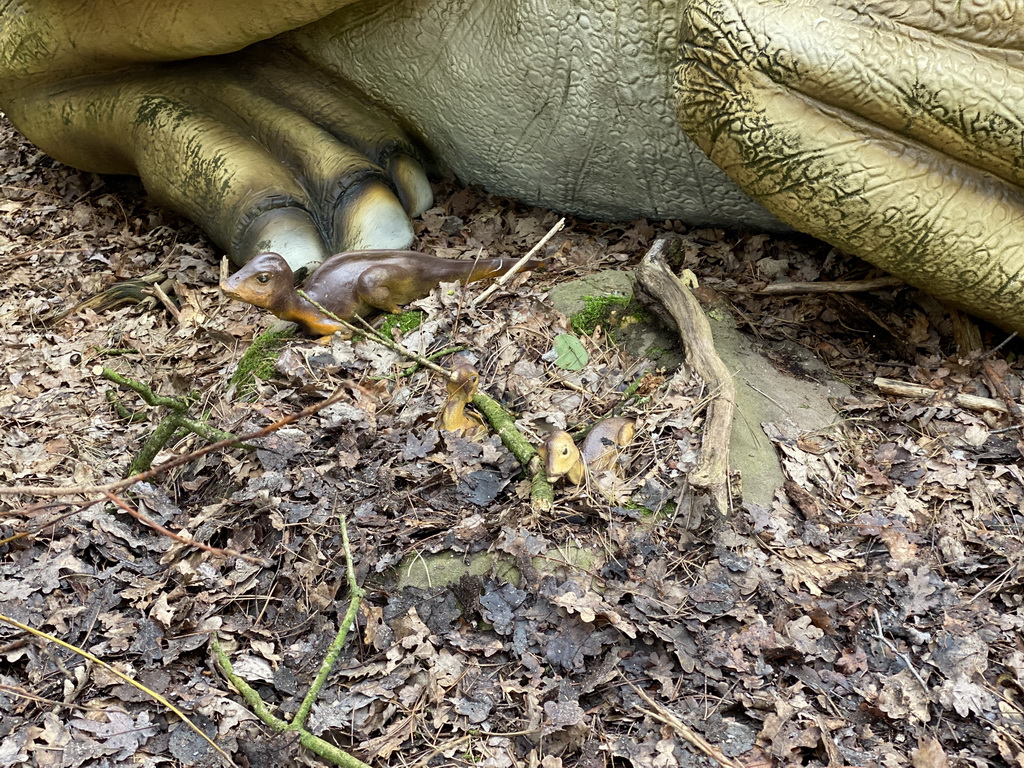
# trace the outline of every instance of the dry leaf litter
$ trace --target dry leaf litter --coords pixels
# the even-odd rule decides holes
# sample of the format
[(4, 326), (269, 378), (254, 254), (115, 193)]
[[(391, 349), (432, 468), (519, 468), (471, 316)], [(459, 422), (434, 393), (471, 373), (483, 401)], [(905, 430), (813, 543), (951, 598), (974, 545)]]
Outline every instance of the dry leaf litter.
[[(340, 403), (245, 447), (210, 454), (125, 495), (146, 517), (197, 541), (267, 558), (268, 566), (205, 552), (163, 536), (107, 504), (77, 509), (83, 499), (0, 498), (0, 538), (33, 532), (0, 547), (0, 613), (79, 646), (178, 704), (243, 766), (320, 765), (293, 737), (271, 734), (213, 670), (208, 642), (216, 631), (242, 674), (281, 717), (292, 715), (347, 606), (337, 514), (347, 514), (357, 571), (368, 590), (357, 628), (312, 713), (310, 729), (377, 766), (915, 766), (1024, 766), (1024, 655), (1021, 569), (1024, 486), (1020, 414), (971, 413), (952, 404), (956, 392), (1000, 398), (993, 376), (1021, 403), (1021, 346), (1012, 344), (986, 359), (957, 360), (945, 316), (926, 296), (906, 287), (849, 296), (766, 297), (744, 291), (780, 280), (857, 279), (872, 268), (808, 239), (689, 229), (673, 222), (606, 224), (571, 220), (545, 251), (550, 270), (518, 279), (480, 310), (467, 301), (478, 289), (439, 291), (419, 304), (426, 320), (400, 340), (418, 353), (459, 345), (481, 373), (481, 388), (510, 409), (533, 440), (550, 428), (579, 428), (621, 407), (640, 420), (625, 479), (606, 491), (560, 487), (551, 513), (531, 514), (523, 474), (496, 436), (473, 442), (436, 429), (444, 383), (371, 342), (289, 340), (251, 401), (232, 396), (226, 385), (244, 349), (273, 318), (222, 298), (215, 287), (218, 254), (190, 224), (150, 205), (137, 182), (70, 171), (20, 139), (5, 122), (0, 143), (0, 350), (0, 478), (5, 485), (72, 485), (116, 481), (162, 414), (98, 375), (103, 365), (192, 403), (191, 414), (237, 434), (254, 431), (343, 387)], [(781, 425), (765, 425), (789, 477), (770, 508), (742, 503), (725, 523), (711, 524), (685, 480), (697, 457), (706, 392), (686, 370), (664, 372), (611, 341), (605, 328), (582, 339), (591, 362), (578, 373), (557, 368), (545, 357), (569, 323), (544, 297), (545, 286), (600, 269), (632, 265), (665, 230), (682, 233), (681, 266), (696, 270), (705, 290), (728, 298), (739, 322), (783, 368), (793, 341), (811, 349), (855, 389), (829, 432), (802, 436)], [(218, 759), (192, 731), (146, 695), (81, 657), (0, 623), (0, 764), (62, 767), (216, 765)], [(555, 215), (469, 189), (438, 187), (438, 204), (417, 222), (417, 247), (444, 256), (519, 256), (549, 230)], [(79, 310), (49, 327), (40, 319), (119, 281), (159, 271), (173, 282), (178, 317), (158, 305)], [(934, 387), (928, 402), (880, 397), (870, 383), (878, 375)], [(158, 462), (204, 444), (188, 435), (168, 446)], [(446, 564), (469, 564), (469, 571), (442, 585)], [(638, 380), (646, 397), (624, 400), (624, 391)], [(139, 417), (119, 417), (111, 399)], [(989, 348), (1004, 337), (985, 327)], [(408, 576), (426, 562), (430, 576)]]

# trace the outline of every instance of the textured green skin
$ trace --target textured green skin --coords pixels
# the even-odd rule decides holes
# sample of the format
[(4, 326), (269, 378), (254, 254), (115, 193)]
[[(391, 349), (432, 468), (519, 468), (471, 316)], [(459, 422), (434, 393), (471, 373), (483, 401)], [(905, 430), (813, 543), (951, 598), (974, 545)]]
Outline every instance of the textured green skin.
[(0, 106), (29, 137), (58, 158), (89, 170), (139, 173), (155, 197), (193, 217), (239, 262), (270, 245), (284, 253), (362, 247), (402, 247), (411, 232), (401, 208), (414, 214), (430, 202), (414, 154), (500, 193), (573, 212), (605, 217), (679, 218), (694, 223), (797, 228), (845, 248), (931, 292), (1011, 329), (1024, 330), (1024, 117), (1024, 11), (1019, 0), (994, 0), (977, 9), (957, 0), (911, 3), (882, 0), (571, 0), (396, 0), (389, 2), (171, 0), (161, 5), (105, 0), (71, 6), (58, 0), (13, 0), (0, 9)]

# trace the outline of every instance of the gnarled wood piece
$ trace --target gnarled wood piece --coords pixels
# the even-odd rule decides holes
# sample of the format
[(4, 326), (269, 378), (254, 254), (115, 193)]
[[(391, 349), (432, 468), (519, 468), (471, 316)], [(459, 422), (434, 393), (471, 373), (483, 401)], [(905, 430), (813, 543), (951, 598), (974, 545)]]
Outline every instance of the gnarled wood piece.
[(708, 406), (698, 465), (688, 478), (692, 486), (709, 493), (719, 513), (724, 515), (728, 510), (728, 483), (729, 445), (736, 400), (735, 384), (731, 374), (716, 351), (709, 322), (700, 304), (680, 278), (671, 271), (663, 257), (671, 245), (670, 238), (658, 238), (644, 257), (637, 271), (639, 286), (668, 310), (677, 326), (688, 364), (706, 383), (711, 400)]

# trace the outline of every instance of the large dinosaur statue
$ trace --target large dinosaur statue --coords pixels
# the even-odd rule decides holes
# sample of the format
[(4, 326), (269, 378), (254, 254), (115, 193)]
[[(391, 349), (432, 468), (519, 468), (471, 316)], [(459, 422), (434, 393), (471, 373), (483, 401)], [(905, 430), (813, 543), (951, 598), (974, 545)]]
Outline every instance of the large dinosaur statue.
[(690, 222), (794, 228), (820, 237), (1006, 328), (1024, 331), (1024, 5), (1017, 0), (917, 0), (434, 0), (90, 0), (7, 0), (0, 4), (0, 107), (29, 138), (57, 158), (86, 170), (139, 174), (154, 197), (196, 219), (238, 262), (260, 251), (278, 251), (295, 267), (352, 248), (403, 248), (412, 237), (408, 218), (431, 204), (422, 162), (432, 163), (501, 194), (593, 216), (679, 218)]

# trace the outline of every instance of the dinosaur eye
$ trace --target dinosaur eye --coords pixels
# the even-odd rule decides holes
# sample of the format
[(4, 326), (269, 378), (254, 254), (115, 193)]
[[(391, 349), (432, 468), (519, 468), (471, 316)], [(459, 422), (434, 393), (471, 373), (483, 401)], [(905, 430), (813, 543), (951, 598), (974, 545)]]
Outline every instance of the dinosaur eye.
[(269, 274), (264, 272), (265, 273), (259, 273), (256, 277), (256, 281), (261, 284), (266, 284), (270, 282), (271, 278)]

